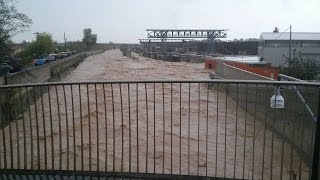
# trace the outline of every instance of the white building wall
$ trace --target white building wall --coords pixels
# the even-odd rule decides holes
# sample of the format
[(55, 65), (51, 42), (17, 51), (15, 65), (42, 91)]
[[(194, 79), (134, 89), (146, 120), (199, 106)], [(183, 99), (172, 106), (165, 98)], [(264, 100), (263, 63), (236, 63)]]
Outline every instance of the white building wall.
[[(288, 67), (288, 65), (285, 60), (285, 57), (288, 57), (289, 52), (289, 48), (287, 47), (263, 47), (259, 49), (258, 50), (259, 56), (263, 57), (264, 58), (266, 62), (271, 63), (273, 67)], [(300, 52), (302, 53), (302, 57), (306, 58), (315, 59), (319, 61), (320, 61), (320, 48), (313, 48), (293, 47), (292, 50), (296, 49), (296, 52)], [(307, 54), (309, 55), (303, 55), (305, 54)], [(312, 54), (313, 55), (310, 55), (308, 54)]]

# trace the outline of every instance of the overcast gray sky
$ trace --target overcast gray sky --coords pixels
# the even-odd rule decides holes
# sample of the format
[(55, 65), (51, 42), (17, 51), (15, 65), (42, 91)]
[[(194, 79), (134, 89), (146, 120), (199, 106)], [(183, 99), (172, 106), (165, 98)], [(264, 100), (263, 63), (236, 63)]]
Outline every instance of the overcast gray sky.
[(170, 28), (211, 29), (229, 29), (228, 34), (228, 39), (241, 38), (258, 38), (261, 32), (265, 32), (272, 31), (275, 26), (279, 27), (280, 31), (287, 29), (291, 23), (293, 27), (293, 31), (310, 32), (320, 32), (320, 0), (53, 0), (17, 0), (16, 4), (19, 11), (27, 14), (33, 21), (31, 28), (27, 31), (12, 38), (16, 43), (25, 40), (32, 40), (34, 37), (34, 32), (47, 32), (51, 33), (54, 39), (60, 42), (63, 40), (63, 33), (65, 32), (68, 40), (82, 40), (82, 30), (88, 27), (92, 28), (94, 33), (98, 34), (98, 42), (107, 42), (111, 41), (115, 42), (136, 43), (139, 38), (146, 38), (146, 28)]

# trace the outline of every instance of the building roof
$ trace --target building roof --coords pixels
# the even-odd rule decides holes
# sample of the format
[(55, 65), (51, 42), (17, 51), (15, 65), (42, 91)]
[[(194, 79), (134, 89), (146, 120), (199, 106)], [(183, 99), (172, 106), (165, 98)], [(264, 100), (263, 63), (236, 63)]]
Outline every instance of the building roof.
[[(291, 36), (291, 39), (294, 40), (305, 40), (312, 41), (317, 40), (315, 41), (320, 41), (320, 32), (293, 32)], [(260, 34), (260, 40), (289, 40), (290, 38), (290, 33), (288, 32), (281, 33), (283, 32), (276, 33), (270, 32), (269, 32), (265, 32)]]
[(234, 56), (228, 56), (214, 57), (215, 59), (225, 61), (232, 61), (244, 63), (257, 64), (262, 64), (264, 63), (260, 61), (260, 58), (262, 57), (258, 56), (241, 56), (238, 55)]

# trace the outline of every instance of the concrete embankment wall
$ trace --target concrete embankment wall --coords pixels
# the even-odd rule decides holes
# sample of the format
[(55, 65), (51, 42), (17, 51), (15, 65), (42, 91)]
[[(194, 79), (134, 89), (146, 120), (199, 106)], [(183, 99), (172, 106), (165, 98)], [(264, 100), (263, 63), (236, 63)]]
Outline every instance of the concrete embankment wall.
[(59, 80), (62, 76), (63, 75), (67, 73), (74, 68), (85, 59), (85, 57), (95, 54), (101, 53), (104, 51), (100, 50), (96, 50), (94, 51), (90, 51), (76, 54), (63, 59), (59, 60), (39, 66), (28, 69), (23, 71), (8, 75), (8, 76), (4, 78), (4, 76), (0, 81), (0, 85), (7, 84), (22, 84), (37, 83), (55, 80)]
[[(248, 85), (244, 84), (238, 85), (229, 85), (227, 86), (223, 85), (218, 89), (226, 93), (243, 109), (249, 114), (256, 118), (256, 120), (264, 123), (266, 128), (274, 132), (274, 135), (282, 138), (287, 143), (292, 147), (285, 147), (285, 153), (288, 153), (287, 150), (292, 148), (296, 150), (307, 163), (311, 163), (312, 157), (311, 157), (313, 137), (315, 125), (311, 116), (306, 110), (305, 105), (298, 98), (292, 86), (281, 86), (281, 94), (285, 100), (285, 109), (272, 109), (270, 106), (270, 99), (274, 93), (275, 88), (271, 85), (258, 85), (252, 84)], [(274, 80), (269, 78), (227, 65), (223, 63), (218, 63), (215, 70), (217, 74), (226, 79), (253, 80)], [(297, 87), (297, 88), (316, 116), (318, 101), (315, 97), (319, 97), (319, 91), (317, 87)], [(266, 138), (267, 144), (269, 147), (272, 140)], [(264, 133), (264, 130), (257, 130), (260, 135)]]
[[(1, 85), (8, 84), (8, 85), (15, 84), (26, 84), (39, 83), (49, 81), (58, 81), (61, 79), (85, 59), (85, 57), (104, 52), (101, 50), (94, 50), (96, 51), (91, 51), (77, 54), (57, 61), (40, 66), (16, 73), (10, 75), (5, 78), (0, 79)], [(33, 88), (29, 87), (21, 88), (6, 88), (0, 89), (0, 127), (5, 126), (8, 122), (19, 118), (24, 111), (37, 99), (41, 97), (44, 92), (45, 94), (48, 90), (48, 87), (44, 86), (39, 86)]]
[(181, 61), (196, 63), (203, 63), (205, 59), (205, 56), (201, 55), (191, 54), (182, 54), (181, 57)]
[(216, 67), (215, 72), (220, 75), (224, 77), (226, 79), (233, 79), (250, 80), (273, 80), (273, 79), (250, 72), (242, 69), (231, 66), (222, 62), (218, 61), (216, 65)]

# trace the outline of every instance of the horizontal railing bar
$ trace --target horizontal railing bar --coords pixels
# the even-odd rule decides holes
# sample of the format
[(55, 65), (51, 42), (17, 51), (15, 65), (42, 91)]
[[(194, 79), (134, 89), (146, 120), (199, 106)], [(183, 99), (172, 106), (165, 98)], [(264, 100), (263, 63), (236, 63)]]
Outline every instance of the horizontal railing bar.
[[(317, 118), (314, 114), (309, 106), (299, 91), (296, 86), (293, 86), (293, 88), (298, 97), (298, 98), (305, 107), (307, 111), (313, 119), (315, 123), (316, 121), (317, 123)], [(307, 82), (306, 81), (296, 78), (282, 74), (279, 74), (279, 76), (281, 80), (284, 79), (291, 81), (303, 82)]]
[(118, 84), (139, 83), (215, 83), (236, 84), (251, 84), (272, 85), (291, 85), (312, 86), (320, 86), (320, 82), (301, 82), (283, 81), (279, 81), (257, 80), (237, 80), (216, 79), (212, 80), (135, 80), (131, 81), (133, 80), (124, 81), (126, 80), (118, 81), (99, 81), (67, 82), (52, 82), (42, 83), (26, 84), (4, 85), (0, 86), (0, 90), (2, 88), (7, 88), (28, 87), (43, 86), (58, 85), (74, 85), (85, 84), (83, 85), (90, 84)]
[[(0, 174), (5, 175), (46, 175), (71, 176), (84, 176), (82, 177), (88, 176), (93, 177), (124, 178), (137, 178), (142, 179), (140, 178), (153, 179), (194, 179), (198, 180), (203, 179), (210, 179), (210, 177), (191, 175), (160, 174), (148, 173), (125, 172), (109, 172), (87, 171), (82, 171), (60, 170), (31, 170), (15, 169), (1, 170), (0, 168)], [(227, 180), (231, 180), (231, 178), (214, 177), (215, 180), (220, 180), (224, 179)]]
[(281, 79), (285, 79), (291, 81), (297, 81), (302, 82), (306, 82), (306, 81), (296, 78), (282, 74), (279, 74), (279, 76)]

